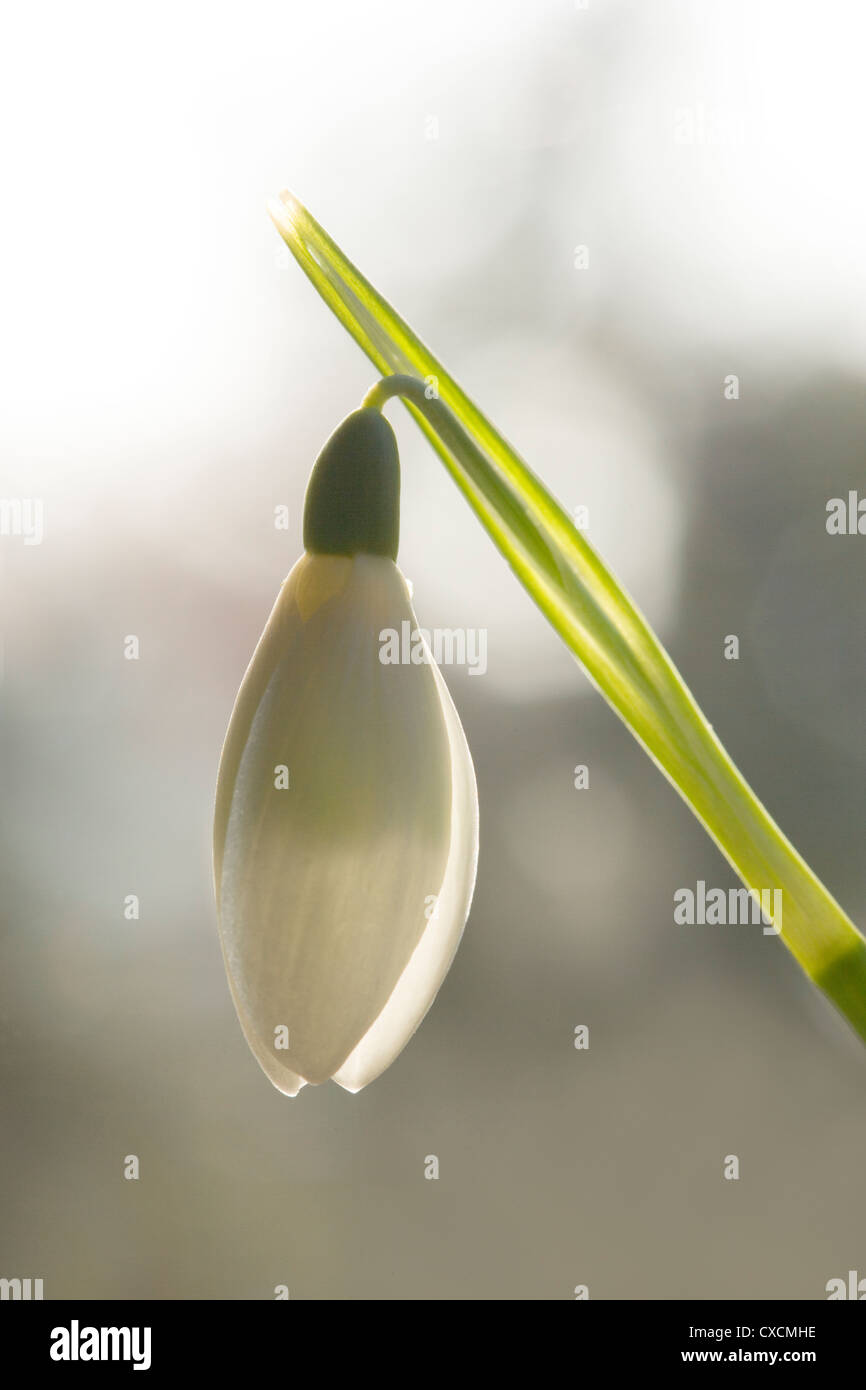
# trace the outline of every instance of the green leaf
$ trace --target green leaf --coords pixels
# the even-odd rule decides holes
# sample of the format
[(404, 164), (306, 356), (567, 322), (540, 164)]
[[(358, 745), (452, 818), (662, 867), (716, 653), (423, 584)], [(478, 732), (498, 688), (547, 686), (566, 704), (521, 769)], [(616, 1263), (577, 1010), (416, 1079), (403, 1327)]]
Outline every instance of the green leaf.
[(276, 226), (315, 288), (387, 380), (371, 392), (364, 404), (378, 407), (392, 394), (405, 395), (408, 407), (488, 533), (529, 594), (607, 700), (696, 815), (753, 895), (770, 894), (772, 924), (807, 974), (825, 992), (866, 1041), (866, 940), (781, 832), (729, 758), (656, 635), (622, 586), (545, 486), (417, 336), (347, 258), (305, 208), (286, 192), (269, 206)]

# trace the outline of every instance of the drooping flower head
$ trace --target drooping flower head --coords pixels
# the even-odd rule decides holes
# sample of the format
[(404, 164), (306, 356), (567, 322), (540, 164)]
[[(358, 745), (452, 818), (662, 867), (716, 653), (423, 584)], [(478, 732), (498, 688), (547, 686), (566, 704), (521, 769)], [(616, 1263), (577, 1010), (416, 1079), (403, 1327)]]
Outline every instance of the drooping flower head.
[(382, 1072), (404, 1047), (434, 999), (460, 941), (473, 893), (477, 855), (478, 814), (474, 772), (463, 729), (434, 660), (384, 665), (381, 634), (417, 626), (408, 587), (396, 563), (399, 532), (399, 462), (394, 432), (379, 411), (367, 408), (349, 415), (327, 442), (310, 476), (304, 518), (304, 553), (286, 579), (243, 680), (226, 736), (218, 778), (214, 839), (215, 881), (220, 933), (230, 986), (244, 1035), (262, 1068), (279, 1091), (294, 1096), (304, 1084), (334, 1079), (349, 1091), (358, 1091)]

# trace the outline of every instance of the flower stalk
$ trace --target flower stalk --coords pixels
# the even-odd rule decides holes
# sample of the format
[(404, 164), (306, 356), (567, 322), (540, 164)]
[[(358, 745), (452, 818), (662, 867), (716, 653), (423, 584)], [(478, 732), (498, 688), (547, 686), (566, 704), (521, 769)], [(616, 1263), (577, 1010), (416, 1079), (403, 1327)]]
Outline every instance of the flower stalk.
[(866, 1042), (866, 939), (791, 844), (731, 760), (652, 628), (608, 567), (543, 484), (406, 324), (345, 256), (309, 213), (288, 193), (270, 207), (273, 220), (296, 259), (339, 320), (385, 377), (366, 395), (363, 406), (379, 410), (391, 396), (401, 396), (466, 499), (522, 584), (598, 689), (690, 807), (753, 896), (769, 889), (781, 891), (781, 938), (805, 972)]

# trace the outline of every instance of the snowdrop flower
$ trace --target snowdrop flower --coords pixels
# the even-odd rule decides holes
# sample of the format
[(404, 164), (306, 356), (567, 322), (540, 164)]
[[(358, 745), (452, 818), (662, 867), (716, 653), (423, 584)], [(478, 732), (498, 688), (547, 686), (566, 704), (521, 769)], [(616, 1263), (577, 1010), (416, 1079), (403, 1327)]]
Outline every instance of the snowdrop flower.
[(476, 872), (478, 811), (473, 767), (460, 721), (436, 663), (382, 664), (380, 634), (408, 619), (417, 628), (408, 587), (396, 563), (399, 516), (399, 464), (394, 433), (378, 410), (362, 409), (349, 416), (328, 441), (312, 472), (304, 512), (304, 554), (286, 578), (241, 686), (225, 740), (217, 786), (214, 844), (216, 894), (223, 954), (237, 1013), (250, 1048), (273, 1084), (287, 1096), (330, 1078), (356, 1092), (379, 1075), (403, 1049), (432, 1002), (456, 952), (470, 906)]

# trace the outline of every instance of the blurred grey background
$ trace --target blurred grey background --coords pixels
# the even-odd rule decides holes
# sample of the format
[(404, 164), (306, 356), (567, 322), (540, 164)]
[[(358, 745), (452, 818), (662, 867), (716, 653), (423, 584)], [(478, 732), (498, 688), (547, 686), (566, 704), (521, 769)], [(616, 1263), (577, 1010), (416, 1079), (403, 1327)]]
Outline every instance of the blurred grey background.
[[(424, 626), (487, 627), (489, 673), (446, 672), (477, 763), (482, 828), (479, 885), (463, 943), (434, 1009), (392, 1069), (357, 1097), (328, 1084), (287, 1101), (264, 1079), (237, 1026), (218, 949), (210, 877), (210, 821), (218, 755), (236, 689), (282, 579), (298, 555), (304, 484), (317, 449), (375, 376), (286, 253), (265, 213), (266, 198), (288, 184), (434, 349), (569, 508), (589, 507), (589, 534), (656, 626), (727, 748), (786, 832), (856, 921), (866, 923), (863, 851), (866, 538), (827, 536), (826, 501), (866, 487), (861, 58), (866, 20), (852, 5), (760, 2), (347, 4), (26, 7), (2, 19), (0, 93), (4, 133), (0, 278), (0, 496), (44, 500), (44, 543), (0, 536), (2, 842), (0, 1276), (43, 1277), (46, 1297), (268, 1299), (284, 1283), (296, 1299), (567, 1299), (584, 1283), (593, 1298), (824, 1298), (827, 1280), (866, 1268), (866, 1054), (776, 941), (751, 928), (675, 927), (673, 891), (734, 880), (702, 829), (600, 699), (524, 595), (401, 407), (390, 407), (405, 464), (401, 559)], [(722, 659), (727, 634), (740, 636), (740, 661)], [(573, 789), (574, 765), (590, 767), (590, 789)], [(123, 1180), (127, 1154), (140, 1157), (140, 1181)], [(740, 1181), (722, 1177), (727, 1154), (740, 1157)], [(126, 635), (139, 636), (140, 661), (123, 659)], [(124, 919), (126, 895), (140, 896), (140, 920)], [(576, 1025), (590, 1027), (589, 1051), (574, 1050)], [(277, 505), (290, 507), (290, 531), (274, 529)]]

